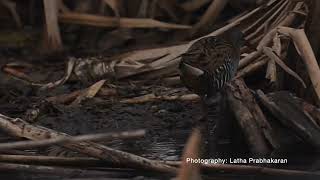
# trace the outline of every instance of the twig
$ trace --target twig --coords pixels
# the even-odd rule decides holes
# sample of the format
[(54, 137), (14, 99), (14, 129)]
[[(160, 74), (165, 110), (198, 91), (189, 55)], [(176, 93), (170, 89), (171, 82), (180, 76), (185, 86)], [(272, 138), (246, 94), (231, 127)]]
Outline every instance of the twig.
[[(271, 83), (275, 83), (277, 80), (277, 73), (276, 64), (274, 59), (270, 58), (267, 68), (266, 75), (265, 77), (270, 80)], [(273, 44), (272, 48), (277, 56), (280, 57), (281, 55), (281, 42), (280, 38), (278, 34), (276, 34), (273, 39)]]
[[(244, 67), (249, 64), (258, 57), (262, 54), (262, 47), (266, 46), (270, 43), (271, 43), (277, 31), (277, 28), (275, 28), (271, 30), (265, 35), (263, 37), (259, 42), (258, 46), (257, 47), (257, 51), (255, 51), (251, 53), (245, 57), (241, 59), (239, 65), (239, 69)], [(284, 19), (279, 22), (279, 26), (290, 26), (296, 17), (296, 14), (292, 13), (291, 13), (284, 18)], [(300, 9), (304, 3), (298, 2), (294, 9)]]
[[(129, 167), (145, 169), (168, 173), (175, 173), (176, 169), (172, 167), (156, 162), (150, 160), (136, 155), (118, 150), (113, 149), (103, 145), (91, 142), (80, 142), (76, 143), (70, 143), (62, 144), (62, 146), (75, 151), (94, 157), (108, 161), (110, 161), (113, 163)], [(45, 128), (40, 126), (32, 125), (18, 118), (14, 119), (0, 114), (0, 128), (5, 131), (15, 136), (28, 138), (34, 140), (42, 140), (50, 138), (62, 138), (69, 137), (69, 135), (55, 131), (51, 129)]]
[(288, 17), (288, 14), (292, 11), (292, 7), (293, 7), (295, 3), (295, 5), (298, 4), (289, 0), (285, 8), (281, 10), (280, 14), (271, 22), (270, 21), (270, 25), (268, 25), (272, 28), (274, 28), (278, 26), (281, 21)]
[(259, 51), (255, 51), (247, 55), (243, 58), (240, 60), (238, 69), (244, 68), (246, 66), (251, 62), (262, 54), (263, 53)]
[[(259, 6), (261, 7), (258, 7), (254, 9), (246, 14), (245, 14), (241, 17), (232, 22), (231, 22), (223, 27), (203, 37), (214, 36), (221, 34), (226, 31), (238, 25), (243, 21), (247, 19), (252, 16), (258, 12), (263, 9), (263, 6)], [(201, 39), (199, 38), (195, 40)], [(194, 39), (193, 43), (195, 41)]]
[(82, 90), (78, 90), (71, 92), (72, 93), (58, 95), (56, 96), (46, 98), (47, 101), (50, 102), (55, 103), (59, 103), (63, 104), (72, 102), (75, 99), (81, 94)]
[(92, 85), (81, 92), (79, 96), (71, 103), (71, 106), (74, 106), (80, 104), (83, 100), (92, 98), (97, 94), (104, 84), (106, 80), (101, 80), (97, 82)]
[(126, 99), (119, 101), (122, 103), (134, 104), (150, 102), (155, 101), (163, 101), (161, 100), (170, 101), (196, 101), (200, 99), (198, 95), (194, 94), (178, 95), (169, 96), (165, 95), (157, 96), (154, 94), (148, 94), (139, 97), (135, 97), (130, 99)]
[(269, 30), (271, 28), (270, 23), (276, 15), (280, 14), (281, 12), (281, 10), (285, 9), (286, 6), (288, 2), (288, 0), (284, 0), (286, 1), (278, 1), (283, 4), (278, 8), (276, 10), (272, 15), (270, 15), (266, 21), (263, 21), (263, 25), (262, 23), (258, 28), (255, 28), (257, 29), (246, 38), (250, 39), (254, 37), (258, 34), (260, 33), (258, 32), (263, 32), (260, 34), (263, 34)]
[[(312, 172), (296, 170), (270, 168), (258, 166), (244, 165), (224, 164), (201, 164), (201, 169), (206, 170), (207, 170), (207, 172), (217, 171), (233, 173), (248, 174), (270, 175), (277, 176), (284, 176), (299, 177), (303, 177), (307, 176), (308, 177), (312, 177), (317, 178), (315, 177), (320, 177), (320, 173), (316, 172)], [(162, 161), (165, 163), (169, 165), (176, 166), (180, 166), (182, 162), (178, 161)]]
[(199, 180), (201, 179), (200, 172), (200, 168), (199, 164), (193, 164), (191, 163), (187, 160), (188, 158), (195, 159), (200, 157), (200, 148), (202, 139), (201, 134), (200, 128), (195, 128), (189, 138), (184, 150), (182, 158), (182, 163), (179, 170), (177, 178), (177, 180)]
[[(30, 173), (43, 174), (66, 175), (71, 176), (69, 175), (78, 176), (86, 176), (103, 177), (109, 176), (110, 177), (113, 173), (113, 177), (116, 173), (108, 172), (104, 171), (92, 170), (72, 169), (72, 168), (44, 166), (29, 165), (21, 164), (1, 163), (0, 164), (0, 172), (4, 173), (13, 172), (18, 173), (16, 172)], [(120, 174), (117, 175), (120, 176)]]
[[(14, 163), (36, 165), (63, 166), (84, 167), (82, 166), (89, 167), (119, 167), (111, 164), (107, 161), (105, 161), (93, 158), (81, 157), (66, 157), (44, 156), (38, 156), (8, 155), (0, 155), (0, 161), (7, 163)], [(251, 174), (256, 174), (271, 175), (294, 176), (311, 176), (309, 175), (319, 176), (319, 173), (313, 172), (300, 171), (283, 169), (278, 169), (262, 167), (246, 165), (221, 164), (199, 164), (201, 169), (206, 170), (210, 172), (214, 171), (218, 171), (230, 173)], [(158, 161), (167, 164), (171, 166), (179, 166), (184, 162), (178, 161)]]
[(270, 16), (271, 15), (274, 13), (272, 12), (279, 8), (280, 4), (281, 6), (281, 1), (279, 1), (279, 3), (275, 5), (266, 12), (254, 22), (250, 24), (251, 25), (247, 27), (242, 31), (245, 33), (246, 33), (253, 29), (253, 28), (256, 29), (258, 29), (254, 27), (256, 26), (267, 20)]
[(174, 77), (170, 77), (162, 79), (162, 84), (166, 86), (173, 86), (180, 85), (181, 83), (180, 77), (178, 76), (172, 76)]
[(267, 47), (264, 47), (263, 50), (264, 53), (270, 58), (274, 61), (283, 69), (289, 74), (298, 80), (299, 80), (299, 81), (303, 86), (304, 87), (306, 88), (306, 85), (300, 76), (288, 67), (276, 54), (275, 55), (271, 48)]
[(225, 6), (228, 2), (228, 0), (212, 0), (212, 2), (204, 14), (201, 18), (199, 22), (196, 24), (194, 26), (191, 31), (191, 36), (198, 32), (200, 30), (204, 31), (203, 30), (202, 28), (208, 26), (208, 23), (214, 23), (216, 19), (217, 19), (220, 13), (224, 8)]
[[(56, 103), (67, 104), (75, 100), (83, 91), (87, 90), (88, 89), (85, 89), (81, 90), (76, 90), (70, 93), (64, 94), (59, 95), (46, 98), (47, 101), (49, 102)], [(116, 89), (112, 88), (102, 87), (97, 93), (98, 96), (116, 96), (118, 94)]]
[(25, 155), (10, 155), (4, 154), (6, 155), (0, 155), (0, 160), (1, 162), (10, 163), (25, 164), (34, 165), (39, 165), (60, 166), (64, 166), (83, 167), (83, 166), (88, 167), (108, 166), (115, 167), (110, 162), (94, 158), (82, 157), (65, 157), (49, 156), (45, 156)]
[(99, 27), (110, 27), (131, 28), (158, 28), (179, 29), (187, 29), (191, 28), (190, 26), (163, 22), (152, 19), (144, 18), (126, 18), (108, 17), (88, 14), (71, 12), (66, 12), (64, 13), (59, 15), (59, 20), (64, 23), (87, 25)]
[(183, 3), (180, 5), (182, 9), (188, 12), (192, 12), (200, 8), (207, 3), (211, 1), (209, 0), (190, 0), (192, 1), (187, 1), (184, 3)]
[(318, 64), (314, 53), (307, 37), (303, 29), (296, 29), (285, 27), (279, 27), (277, 32), (288, 35), (291, 37), (297, 49), (305, 64), (310, 78), (313, 86), (318, 98), (319, 101), (320, 99), (320, 69)]
[(114, 13), (116, 17), (120, 18), (120, 14), (119, 7), (121, 2), (118, 0), (103, 0), (103, 2), (109, 6), (112, 10)]
[(10, 67), (8, 67), (4, 66), (2, 69), (2, 71), (14, 77), (19, 79), (20, 80), (28, 82), (32, 82), (33, 81), (32, 78), (23, 72), (20, 71), (14, 68)]
[(238, 72), (235, 78), (245, 77), (246, 76), (251, 73), (256, 71), (267, 64), (268, 60), (267, 59), (263, 57), (263, 59), (259, 60), (256, 62), (252, 63), (244, 68), (238, 71)]
[(135, 131), (131, 131), (116, 133), (102, 133), (98, 134), (82, 135), (70, 137), (61, 137), (48, 139), (33, 141), (20, 141), (16, 142), (0, 143), (0, 150), (13, 149), (23, 148), (25, 149), (39, 147), (53, 145), (59, 145), (67, 143), (71, 143), (87, 141), (109, 141), (115, 139), (128, 139), (141, 137), (145, 135), (145, 130), (137, 130)]
[[(153, 66), (153, 70), (158, 69), (164, 68), (172, 65), (173, 64), (177, 64), (177, 62), (179, 62), (181, 54), (185, 52), (192, 44), (203, 37), (214, 36), (221, 34), (226, 31), (236, 26), (241, 22), (252, 16), (264, 8), (262, 7), (258, 7), (232, 22), (225, 26), (205, 36), (193, 40), (186, 44), (179, 45), (162, 48), (160, 48), (145, 50), (136, 51), (132, 53), (127, 56), (120, 58), (119, 61), (127, 61), (129, 62), (142, 61), (146, 59), (157, 59), (157, 60), (149, 64), (148, 63), (148, 67)], [(132, 74), (128, 74), (124, 77), (128, 77), (137, 73), (130, 73)], [(142, 67), (137, 70), (144, 69), (145, 71), (146, 66), (142, 66)]]
[[(279, 26), (290, 26), (294, 20), (297, 16), (297, 13), (289, 12), (289, 14), (285, 19), (280, 22), (279, 21)], [(293, 10), (293, 11), (297, 11), (301, 9), (303, 7), (304, 3), (305, 2), (298, 2), (295, 6)]]

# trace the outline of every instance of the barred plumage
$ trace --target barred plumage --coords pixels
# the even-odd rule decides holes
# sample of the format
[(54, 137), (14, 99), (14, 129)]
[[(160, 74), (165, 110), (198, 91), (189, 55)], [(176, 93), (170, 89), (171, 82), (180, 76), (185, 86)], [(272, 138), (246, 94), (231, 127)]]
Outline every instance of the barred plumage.
[(214, 36), (203, 38), (197, 41), (189, 48), (187, 52), (182, 55), (180, 65), (179, 67), (180, 71), (180, 77), (182, 81), (188, 88), (201, 96), (207, 96), (209, 97), (213, 95), (224, 87), (224, 85), (234, 77), (237, 69), (240, 57), (240, 49), (242, 38), (242, 33), (238, 30), (233, 30), (218, 36)]

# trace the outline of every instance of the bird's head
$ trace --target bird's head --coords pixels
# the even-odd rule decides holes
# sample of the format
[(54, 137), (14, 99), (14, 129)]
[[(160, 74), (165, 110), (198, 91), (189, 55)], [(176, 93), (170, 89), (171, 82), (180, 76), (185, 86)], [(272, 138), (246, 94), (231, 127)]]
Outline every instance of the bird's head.
[(244, 35), (239, 28), (234, 28), (230, 30), (225, 33), (225, 37), (236, 47), (242, 47), (245, 43)]

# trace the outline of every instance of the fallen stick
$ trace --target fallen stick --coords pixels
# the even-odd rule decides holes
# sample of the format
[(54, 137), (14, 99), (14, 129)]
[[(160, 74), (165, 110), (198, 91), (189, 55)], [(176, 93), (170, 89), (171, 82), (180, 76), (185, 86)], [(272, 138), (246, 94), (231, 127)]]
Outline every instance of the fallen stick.
[(0, 143), (0, 152), (1, 150), (14, 149), (19, 149), (23, 148), (25, 149), (39, 147), (53, 145), (61, 145), (67, 143), (71, 143), (87, 141), (109, 141), (115, 139), (128, 139), (141, 137), (145, 135), (145, 130), (137, 130), (135, 131), (128, 131), (117, 133), (105, 133), (95, 134), (83, 135), (68, 137), (60, 137), (47, 139), (32, 141), (20, 141), (16, 142)]
[(21, 150), (15, 150), (9, 149), (11, 150), (0, 150), (0, 154), (16, 155), (34, 155), (34, 152), (30, 152)]
[(251, 73), (256, 71), (266, 65), (268, 61), (266, 58), (263, 58), (263, 59), (256, 62), (250, 64), (244, 68), (239, 70), (237, 73), (236, 77), (235, 78), (245, 77), (246, 76)]
[(244, 29), (243, 28), (243, 33), (248, 33), (248, 32), (256, 29), (260, 27), (263, 22), (267, 21), (272, 14), (274, 14), (274, 11), (281, 8), (279, 8), (281, 5), (281, 1), (279, 1), (279, 3), (272, 6), (269, 10), (264, 13), (263, 14), (262, 16), (255, 20), (256, 21), (252, 23), (251, 22), (249, 26)]
[(121, 103), (134, 104), (144, 103), (148, 102), (159, 101), (196, 101), (200, 100), (200, 97), (198, 95), (194, 94), (176, 95), (171, 96), (165, 95), (156, 96), (155, 94), (149, 94), (145, 95), (128, 99), (125, 99), (120, 101)]
[[(63, 157), (41, 156), (32, 156), (10, 155), (0, 155), (0, 161), (10, 165), (12, 163), (27, 164), (33, 164), (55, 166), (72, 166), (76, 167), (79, 166), (94, 167), (105, 166), (109, 162), (93, 158), (79, 157)], [(312, 172), (295, 170), (283, 169), (279, 169), (263, 167), (248, 165), (221, 164), (199, 164), (201, 169), (206, 170), (210, 172), (215, 171), (230, 173), (251, 174), (271, 175), (292, 176), (313, 176), (320, 177), (320, 174), (316, 172)], [(170, 166), (180, 167), (182, 161), (159, 161), (160, 163), (164, 163)]]
[(252, 52), (240, 60), (239, 65), (238, 69), (239, 68), (240, 69), (245, 67), (246, 66), (255, 59), (259, 57), (262, 53), (261, 51), (255, 51), (253, 52)]
[(63, 166), (84, 167), (96, 167), (100, 166), (109, 167), (113, 167), (113, 164), (107, 161), (102, 160), (94, 158), (84, 157), (65, 157), (49, 156), (45, 156), (25, 155), (13, 155), (1, 154), (0, 157), (0, 162), (9, 163), (25, 164), (34, 165), (38, 165), (59, 166)]
[[(82, 142), (80, 143), (68, 143), (61, 145), (64, 147), (87, 155), (93, 157), (101, 159), (120, 165), (128, 167), (135, 168), (147, 169), (160, 172), (171, 173), (176, 173), (176, 168), (157, 162), (129, 153), (118, 150), (113, 149), (103, 145), (91, 142)], [(30, 124), (23, 120), (19, 118), (11, 118), (0, 114), (0, 128), (10, 134), (18, 137), (22, 137), (34, 140), (41, 140), (50, 138), (69, 137), (69, 135), (64, 133), (59, 132), (40, 126)]]
[[(70, 103), (76, 99), (82, 92), (87, 90), (88, 89), (84, 89), (82, 90), (76, 90), (70, 93), (64, 94), (59, 95), (46, 98), (47, 101), (50, 102), (55, 103), (66, 104)], [(98, 96), (117, 96), (117, 90), (112, 88), (110, 88), (102, 87), (97, 93)]]
[[(246, 38), (249, 40), (251, 40), (255, 37), (259, 36), (259, 34), (262, 34), (263, 36), (265, 29), (266, 31), (266, 27), (268, 27), (268, 31), (272, 20), (273, 22), (276, 15), (277, 17), (281, 14), (280, 12), (285, 9), (285, 7), (288, 2), (287, 0), (279, 0), (277, 3), (279, 4), (274, 4), (270, 10), (271, 14), (269, 14), (265, 20), (258, 24), (259, 26), (255, 28), (253, 28), (253, 32), (249, 34)], [(265, 12), (264, 17), (266, 14)], [(276, 12), (273, 12), (274, 11)]]
[[(266, 73), (265, 78), (269, 79), (271, 83), (274, 83), (278, 81), (276, 63), (271, 57), (270, 60), (269, 60)], [(273, 39), (273, 44), (272, 48), (274, 51), (276, 56), (279, 57), (281, 56), (281, 42), (280, 38), (278, 34), (276, 34)], [(265, 51), (265, 49), (262, 50)], [(278, 83), (279, 85), (279, 82)]]
[(279, 22), (279, 26), (290, 26), (295, 19), (296, 19), (297, 15), (298, 14), (294, 12), (301, 10), (299, 9), (303, 8), (304, 4), (304, 2), (297, 2), (297, 3), (293, 9), (293, 10), (289, 12), (289, 14), (283, 21)]
[[(207, 164), (201, 163), (200, 166), (202, 170), (207, 170), (207, 172), (217, 171), (230, 173), (249, 174), (269, 175), (276, 176), (285, 176), (300, 177), (304, 176), (305, 177), (320, 177), (320, 173), (318, 172), (314, 172), (295, 170), (283, 169), (279, 169), (264, 167), (248, 165), (244, 165), (224, 164)], [(181, 165), (181, 161), (161, 161), (164, 163), (172, 166), (176, 166), (177, 167)]]
[(202, 143), (201, 131), (199, 127), (193, 130), (191, 135), (188, 140), (186, 145), (185, 145), (183, 154), (182, 158), (182, 162), (179, 169), (178, 174), (176, 179), (179, 180), (200, 180), (201, 178), (200, 172), (200, 168), (199, 164), (193, 164), (187, 161), (187, 158), (191, 158), (193, 159), (200, 158), (201, 154), (200, 153), (200, 147)]
[(152, 19), (146, 18), (129, 18), (121, 17), (120, 19), (116, 17), (111, 17), (101, 16), (89, 14), (80, 13), (72, 12), (66, 12), (59, 14), (59, 21), (65, 23), (76, 24), (93, 26), (100, 27), (108, 27), (129, 28), (157, 28), (178, 29), (187, 29), (191, 28), (190, 26), (186, 25), (176, 24), (163, 22)]
[(75, 99), (82, 93), (82, 90), (77, 90), (67, 94), (63, 94), (59, 95), (46, 98), (47, 101), (53, 103), (59, 103), (63, 104), (72, 102)]
[(92, 176), (96, 178), (99, 177), (107, 177), (105, 176), (112, 177), (117, 177), (121, 176), (121, 173), (92, 170), (88, 170), (76, 169), (61, 167), (41, 166), (34, 165), (18, 164), (4, 163), (0, 163), (0, 171), (2, 174), (10, 172), (19, 173), (21, 172), (26, 173), (35, 173), (39, 175), (40, 174), (46, 174), (70, 176), (70, 175), (80, 177), (88, 177)]
[(16, 68), (8, 67), (5, 65), (2, 69), (2, 71), (10, 75), (19, 79), (23, 81), (32, 82), (32, 81), (31, 77), (25, 74), (25, 73), (15, 69)]
[[(233, 87), (229, 88), (231, 89), (236, 98), (240, 98), (239, 103), (241, 101), (251, 113), (253, 118), (255, 121), (257, 130), (259, 130), (262, 132), (256, 135), (259, 136), (259, 134), (263, 134), (264, 138), (262, 139), (266, 139), (271, 146), (275, 149), (279, 148), (280, 144), (277, 139), (275, 133), (263, 112), (255, 99), (254, 95), (252, 94), (250, 89), (246, 86), (245, 82), (241, 79), (237, 79), (232, 82)], [(246, 126), (246, 127), (249, 132), (249, 126)], [(253, 123), (250, 125), (254, 127)], [(270, 148), (264, 147), (266, 148), (266, 150)], [(242, 118), (241, 114), (240, 115)]]
[[(267, 143), (265, 135), (273, 142), (272, 136), (271, 134), (272, 132), (266, 120), (259, 125), (258, 123), (259, 121), (258, 118), (264, 118), (262, 112), (258, 111), (256, 106), (258, 106), (255, 101), (250, 91), (242, 80), (235, 79), (228, 87), (227, 90), (227, 98), (229, 106), (236, 118), (237, 122), (241, 128), (246, 140), (249, 147), (250, 151), (253, 155), (260, 155), (264, 156), (270, 153), (270, 148)], [(264, 125), (265, 128), (261, 130), (261, 127)], [(260, 119), (260, 122), (264, 120)]]
[(311, 146), (318, 151), (320, 148), (320, 129), (318, 125), (312, 120), (310, 118), (305, 112), (304, 113), (302, 107), (301, 109), (291, 102), (287, 102), (283, 103), (280, 98), (275, 98), (272, 100), (267, 96), (260, 90), (256, 91), (261, 104), (280, 122), (284, 126), (290, 130), (303, 141), (307, 144)]
[(75, 106), (80, 104), (83, 100), (88, 99), (95, 97), (96, 93), (97, 94), (104, 84), (106, 80), (101, 80), (97, 82), (92, 85), (81, 92), (77, 98), (69, 105), (71, 106)]
[(209, 0), (190, 0), (192, 1), (187, 1), (183, 3), (180, 5), (179, 5), (183, 10), (188, 12), (192, 12), (197, 10), (206, 4), (207, 3), (211, 1)]
[(220, 13), (224, 8), (227, 5), (228, 1), (229, 0), (213, 0), (204, 14), (199, 21), (199, 22), (196, 23), (191, 30), (191, 33), (189, 34), (193, 35), (197, 33), (197, 32), (201, 30), (203, 31), (204, 28), (208, 26), (209, 23), (213, 24), (220, 14)]
[(175, 86), (180, 85), (182, 84), (179, 76), (173, 76), (175, 77), (170, 77), (162, 79), (162, 84), (166, 86)]

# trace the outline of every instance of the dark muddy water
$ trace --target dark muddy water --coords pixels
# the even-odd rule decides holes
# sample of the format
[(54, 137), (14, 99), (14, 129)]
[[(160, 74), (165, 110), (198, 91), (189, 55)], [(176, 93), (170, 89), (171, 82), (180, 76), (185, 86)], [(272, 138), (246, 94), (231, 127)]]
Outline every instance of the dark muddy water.
[(199, 112), (198, 108), (194, 108), (195, 104), (163, 102), (134, 105), (113, 103), (113, 104), (98, 103), (86, 102), (82, 107), (72, 108), (63, 108), (63, 112), (61, 111), (58, 113), (43, 117), (39, 124), (59, 131), (71, 134), (79, 134), (105, 132), (111, 132), (140, 129), (146, 129), (147, 131), (146, 137), (133, 140), (115, 140), (106, 144), (111, 147), (143, 156), (151, 159), (168, 160), (178, 160), (184, 145), (192, 127), (192, 120), (198, 116)]

